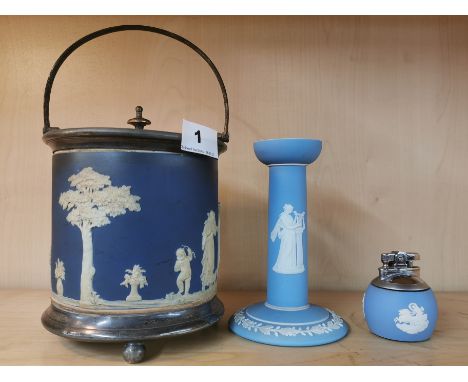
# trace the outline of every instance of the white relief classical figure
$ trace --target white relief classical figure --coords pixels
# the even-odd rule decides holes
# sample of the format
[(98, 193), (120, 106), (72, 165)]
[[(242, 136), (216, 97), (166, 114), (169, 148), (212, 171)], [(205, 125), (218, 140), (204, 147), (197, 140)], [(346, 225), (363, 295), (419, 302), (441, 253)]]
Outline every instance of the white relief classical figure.
[(362, 311), (364, 319), (366, 318), (365, 311), (365, 299), (366, 293), (364, 292), (362, 299)]
[(218, 203), (218, 217), (217, 236), (217, 258), (215, 274), (215, 280), (217, 280), (217, 278), (218, 272), (220, 268), (221, 244), (221, 210), (220, 203)]
[(415, 303), (411, 303), (408, 305), (408, 309), (403, 309), (399, 310), (399, 316), (394, 319), (397, 328), (402, 331), (409, 334), (415, 334), (419, 333), (423, 331), (428, 327), (429, 323), (427, 315), (424, 311), (424, 307), (420, 307)]
[[(285, 204), (283, 207), (283, 211), (280, 215), (270, 236), (273, 243), (278, 237), (281, 242), (278, 256), (276, 262), (273, 267), (273, 271), (283, 274), (295, 274), (305, 272), (303, 254), (302, 235), (305, 228), (304, 216), (304, 212), (298, 213), (295, 211), (293, 206), (289, 204)], [(294, 211), (294, 219), (292, 215)]]
[(174, 272), (180, 272), (178, 276), (176, 281), (179, 295), (187, 295), (189, 294), (191, 278), (192, 272), (190, 263), (194, 257), (194, 253), (189, 247), (186, 246), (176, 249), (176, 262), (174, 266)]
[(59, 296), (63, 296), (63, 280), (65, 280), (65, 269), (63, 261), (59, 260), (58, 258), (55, 264), (55, 270), (54, 272), (56, 280), (56, 289), (57, 293)]
[(124, 286), (128, 289), (129, 284), (131, 289), (129, 294), (126, 298), (126, 301), (139, 301), (143, 299), (138, 292), (138, 288), (143, 288), (148, 285), (146, 277), (144, 274), (146, 271), (138, 265), (134, 265), (132, 270), (128, 269), (125, 270), (126, 274), (124, 276), (124, 281), (120, 285)]
[(124, 186), (119, 187), (113, 186), (109, 176), (103, 175), (95, 171), (90, 167), (86, 167), (76, 174), (72, 175), (68, 179), (71, 187), (76, 189), (64, 192), (60, 195), (59, 202), (63, 209), (69, 212), (66, 218), (69, 223), (79, 228), (81, 233), (83, 249), (80, 298), (80, 302), (86, 304), (94, 304), (99, 303), (99, 296), (93, 289), (93, 279), (95, 272), (93, 261), (93, 251), (92, 228), (101, 227), (111, 223), (110, 217), (114, 217), (125, 214), (127, 210), (132, 211), (140, 211), (139, 196), (130, 194), (131, 186)]
[(218, 232), (218, 228), (216, 223), (215, 212), (211, 210), (211, 211), (207, 213), (207, 218), (204, 223), (204, 227), (202, 235), (202, 248), (203, 252), (202, 265), (202, 272), (200, 277), (202, 285), (202, 291), (214, 284), (216, 280), (215, 265), (215, 246), (214, 239)]

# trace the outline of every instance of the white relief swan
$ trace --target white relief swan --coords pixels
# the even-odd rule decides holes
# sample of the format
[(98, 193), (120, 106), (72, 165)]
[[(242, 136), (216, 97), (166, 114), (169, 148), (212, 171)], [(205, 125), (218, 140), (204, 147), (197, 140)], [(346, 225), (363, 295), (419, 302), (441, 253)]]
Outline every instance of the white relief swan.
[(410, 303), (407, 309), (403, 309), (399, 310), (399, 316), (393, 319), (397, 328), (402, 331), (409, 334), (415, 334), (419, 333), (423, 331), (428, 327), (429, 323), (427, 315), (424, 311), (424, 307), (420, 307), (415, 303)]

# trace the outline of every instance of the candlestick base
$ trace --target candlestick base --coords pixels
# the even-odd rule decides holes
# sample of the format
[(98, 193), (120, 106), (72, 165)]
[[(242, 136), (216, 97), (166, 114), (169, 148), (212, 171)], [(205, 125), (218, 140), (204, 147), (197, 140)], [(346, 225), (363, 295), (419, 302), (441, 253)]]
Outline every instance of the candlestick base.
[(262, 302), (241, 309), (232, 316), (229, 322), (230, 330), (241, 337), (252, 341), (270, 345), (298, 347), (305, 346), (317, 346), (337, 341), (345, 337), (348, 332), (348, 326), (342, 318), (332, 311), (316, 305), (307, 305), (303, 307), (296, 308), (278, 307)]

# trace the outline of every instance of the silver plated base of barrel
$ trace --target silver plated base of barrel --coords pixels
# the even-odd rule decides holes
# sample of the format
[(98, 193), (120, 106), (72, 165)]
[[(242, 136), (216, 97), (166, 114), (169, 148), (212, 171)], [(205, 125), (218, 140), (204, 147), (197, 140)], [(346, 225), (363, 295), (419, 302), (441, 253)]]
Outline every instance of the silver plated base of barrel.
[(111, 314), (95, 314), (66, 308), (53, 302), (43, 314), (41, 320), (44, 327), (52, 333), (63, 337), (79, 341), (92, 342), (124, 342), (123, 357), (129, 363), (137, 363), (143, 360), (145, 352), (145, 347), (142, 341), (151, 340), (163, 337), (187, 334), (212, 326), (220, 320), (224, 312), (224, 307), (219, 298), (215, 297), (209, 301), (198, 306), (174, 311), (141, 313)]

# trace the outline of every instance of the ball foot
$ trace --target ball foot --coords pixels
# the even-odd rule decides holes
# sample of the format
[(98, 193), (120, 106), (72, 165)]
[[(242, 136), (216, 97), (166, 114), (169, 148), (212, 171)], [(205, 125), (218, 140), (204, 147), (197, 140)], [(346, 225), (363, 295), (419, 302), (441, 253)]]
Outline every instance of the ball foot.
[(146, 349), (144, 344), (143, 343), (135, 342), (130, 342), (125, 344), (123, 348), (122, 355), (124, 359), (127, 363), (133, 364), (142, 362), (144, 358)]

